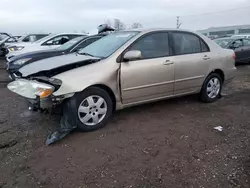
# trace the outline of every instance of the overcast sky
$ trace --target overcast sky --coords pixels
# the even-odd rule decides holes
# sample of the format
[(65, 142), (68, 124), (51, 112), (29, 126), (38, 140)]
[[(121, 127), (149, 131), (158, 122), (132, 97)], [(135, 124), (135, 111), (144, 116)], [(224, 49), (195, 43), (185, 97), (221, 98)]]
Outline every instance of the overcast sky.
[[(106, 20), (115, 18), (119, 19), (129, 26), (134, 22), (140, 22), (145, 28), (156, 27), (162, 27), (171, 28), (176, 27), (176, 16), (180, 16), (182, 24), (181, 28), (196, 30), (199, 29), (205, 29), (212, 26), (224, 26), (233, 25), (250, 24), (250, 0), (0, 0), (0, 31), (9, 32), (13, 34), (22, 34), (32, 32), (72, 32), (76, 31), (80, 32), (84, 30), (91, 33), (95, 31), (98, 25), (102, 24)], [(232, 10), (224, 12), (202, 15), (199, 14), (221, 11)], [(233, 10), (230, 9), (239, 9)]]

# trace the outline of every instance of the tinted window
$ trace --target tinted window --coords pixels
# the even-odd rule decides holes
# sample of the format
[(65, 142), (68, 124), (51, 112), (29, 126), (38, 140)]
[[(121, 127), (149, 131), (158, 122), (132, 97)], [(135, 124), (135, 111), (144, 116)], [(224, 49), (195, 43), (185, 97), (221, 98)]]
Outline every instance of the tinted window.
[(142, 55), (142, 59), (156, 58), (159, 57), (169, 56), (169, 48), (168, 37), (168, 33), (162, 32), (160, 33), (158, 33), (150, 34), (140, 39), (129, 48), (129, 50), (137, 50), (141, 51)]
[(200, 40), (201, 46), (201, 48), (202, 52), (206, 52), (210, 51), (208, 47), (203, 40)]
[(36, 41), (41, 39), (49, 35), (45, 34), (43, 35), (36, 35)]
[(61, 36), (58, 36), (53, 38), (45, 43), (44, 45), (61, 45), (69, 41), (69, 37), (67, 36), (63, 36), (65, 35)]
[(242, 39), (234, 41), (232, 45), (234, 46), (232, 47), (236, 47), (236, 48), (244, 46), (243, 45), (243, 40)]
[(30, 36), (25, 37), (22, 41), (25, 42), (29, 42), (30, 40)]
[(84, 36), (86, 35), (68, 35), (68, 36), (70, 40), (76, 38), (77, 37)]
[(195, 53), (199, 53), (203, 50), (201, 50), (200, 39), (196, 36), (192, 34), (186, 33), (173, 33), (174, 46), (174, 50), (176, 55), (189, 54)]
[(243, 39), (244, 46), (250, 46), (250, 40)]
[(101, 38), (102, 37), (97, 37), (93, 38), (90, 38), (85, 40), (78, 45), (74, 50), (74, 51), (84, 48), (97, 40)]

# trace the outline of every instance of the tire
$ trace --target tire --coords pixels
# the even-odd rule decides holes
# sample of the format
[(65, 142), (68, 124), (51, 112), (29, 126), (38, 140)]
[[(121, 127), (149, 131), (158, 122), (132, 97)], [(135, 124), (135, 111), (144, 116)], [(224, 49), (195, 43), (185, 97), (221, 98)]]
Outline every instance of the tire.
[[(76, 121), (77, 127), (79, 130), (87, 132), (96, 130), (105, 126), (107, 122), (110, 118), (112, 116), (113, 110), (113, 103), (111, 98), (108, 93), (104, 90), (98, 87), (90, 87), (82, 92), (78, 93), (74, 96), (76, 100), (76, 108), (78, 108), (74, 111), (77, 113), (76, 116)], [(88, 121), (86, 120), (89, 119)]]
[[(222, 79), (220, 75), (216, 73), (211, 73), (206, 79), (203, 84), (200, 95), (200, 98), (203, 102), (210, 103), (214, 102), (220, 98), (220, 94), (222, 89), (222, 83), (223, 85)], [(219, 84), (216, 84), (217, 83)], [(213, 91), (210, 91), (211, 90)]]

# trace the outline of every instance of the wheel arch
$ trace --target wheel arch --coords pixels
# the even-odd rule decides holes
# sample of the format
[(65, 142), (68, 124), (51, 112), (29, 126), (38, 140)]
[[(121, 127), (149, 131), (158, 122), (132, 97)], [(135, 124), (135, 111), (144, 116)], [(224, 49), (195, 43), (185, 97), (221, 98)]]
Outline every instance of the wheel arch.
[(214, 69), (214, 70), (210, 72), (207, 76), (207, 78), (210, 74), (215, 73), (219, 74), (221, 76), (222, 82), (223, 84), (225, 80), (225, 75), (223, 71), (220, 69)]
[(111, 98), (113, 105), (113, 111), (117, 110), (116, 109), (116, 100), (115, 95), (111, 88), (103, 84), (94, 84), (96, 85), (92, 85), (84, 89), (83, 91), (87, 89), (92, 87), (96, 87), (100, 88), (104, 90), (108, 93)]

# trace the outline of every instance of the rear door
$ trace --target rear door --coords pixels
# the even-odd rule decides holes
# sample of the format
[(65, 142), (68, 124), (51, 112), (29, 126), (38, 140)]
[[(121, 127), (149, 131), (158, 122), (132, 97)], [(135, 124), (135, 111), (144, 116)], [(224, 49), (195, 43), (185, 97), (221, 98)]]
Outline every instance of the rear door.
[(177, 32), (172, 32), (172, 39), (174, 54), (174, 70), (175, 76), (174, 95), (180, 95), (195, 92), (200, 89), (207, 72), (209, 69), (209, 65), (213, 59), (213, 57), (210, 51), (208, 46), (199, 36), (192, 33), (176, 31)]

